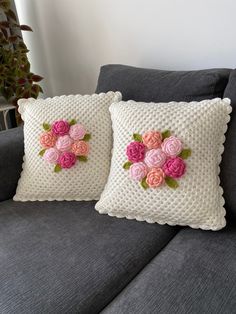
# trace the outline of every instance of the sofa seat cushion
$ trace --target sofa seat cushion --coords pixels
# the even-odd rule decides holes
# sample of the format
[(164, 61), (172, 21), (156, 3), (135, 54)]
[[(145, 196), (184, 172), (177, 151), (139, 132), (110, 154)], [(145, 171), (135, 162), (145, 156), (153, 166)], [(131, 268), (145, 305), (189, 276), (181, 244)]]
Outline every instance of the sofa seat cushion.
[(134, 277), (171, 239), (177, 233), (178, 229), (172, 227), (114, 218), (98, 214), (94, 209), (95, 202), (27, 202), (19, 203), (9, 200), (0, 203), (0, 313), (7, 314), (68, 313), (97, 313), (109, 303)]
[(201, 313), (206, 313), (229, 314), (235, 313), (236, 305), (236, 292), (235, 288), (236, 276), (236, 230), (228, 228), (222, 230), (216, 233), (209, 231), (192, 230), (187, 228), (181, 230), (161, 252), (142, 271), (102, 313), (105, 314), (121, 314), (125, 313), (134, 314), (160, 313), (158, 314), (190, 313), (194, 314)]

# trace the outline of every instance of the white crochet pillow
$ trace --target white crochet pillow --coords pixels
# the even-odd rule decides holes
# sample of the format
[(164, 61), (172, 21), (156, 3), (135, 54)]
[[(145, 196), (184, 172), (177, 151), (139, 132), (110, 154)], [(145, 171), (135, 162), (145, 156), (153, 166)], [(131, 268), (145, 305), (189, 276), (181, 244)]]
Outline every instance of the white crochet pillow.
[(109, 173), (112, 142), (112, 131), (109, 107), (113, 102), (117, 102), (121, 100), (121, 95), (118, 91), (98, 94), (88, 95), (74, 95), (35, 100), (33, 99), (23, 99), (18, 101), (19, 107), (19, 111), (24, 121), (24, 137), (25, 153), (23, 165), (23, 169), (14, 198), (15, 201), (26, 201), (81, 200), (98, 200), (103, 189)]
[(206, 100), (200, 102), (140, 103), (131, 101), (112, 104), (110, 108), (114, 134), (114, 142), (113, 153), (108, 181), (99, 201), (96, 205), (96, 210), (100, 213), (120, 218), (124, 217), (152, 223), (175, 225), (186, 225), (195, 228), (218, 230), (226, 225), (223, 192), (219, 179), (219, 164), (221, 160), (221, 155), (224, 149), (223, 145), (231, 108), (229, 99), (218, 99)]

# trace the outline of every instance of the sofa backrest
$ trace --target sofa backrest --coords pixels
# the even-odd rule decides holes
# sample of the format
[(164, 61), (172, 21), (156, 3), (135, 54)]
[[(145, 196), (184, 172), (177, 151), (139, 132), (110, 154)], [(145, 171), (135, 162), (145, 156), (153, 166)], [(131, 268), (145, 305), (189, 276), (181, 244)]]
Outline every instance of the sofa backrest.
[[(221, 98), (226, 97), (231, 98), (233, 107), (236, 107), (236, 70), (226, 69), (213, 69), (194, 71), (168, 71), (138, 68), (122, 65), (104, 65), (101, 69), (98, 81), (96, 92), (121, 91), (124, 100), (132, 99), (137, 101), (156, 102), (183, 101), (197, 101), (219, 97)], [(221, 165), (221, 183), (224, 190), (224, 194), (227, 212), (227, 216), (236, 220), (236, 120), (234, 111), (231, 116), (231, 121), (229, 124), (226, 143)]]
[(221, 181), (224, 188), (224, 193), (226, 204), (229, 209), (229, 212), (236, 223), (236, 69), (231, 71), (228, 84), (227, 85), (223, 96), (231, 99), (231, 105), (233, 109), (231, 115), (231, 120), (228, 126), (228, 130), (226, 134), (225, 150), (222, 157), (221, 170)]
[(159, 102), (180, 101), (197, 101), (219, 97), (223, 97), (224, 91), (229, 79), (230, 69), (214, 69), (194, 71), (168, 71), (149, 69), (145, 69), (122, 65), (106, 65), (101, 67), (96, 92), (119, 91), (122, 93), (124, 100), (130, 100), (150, 102)]

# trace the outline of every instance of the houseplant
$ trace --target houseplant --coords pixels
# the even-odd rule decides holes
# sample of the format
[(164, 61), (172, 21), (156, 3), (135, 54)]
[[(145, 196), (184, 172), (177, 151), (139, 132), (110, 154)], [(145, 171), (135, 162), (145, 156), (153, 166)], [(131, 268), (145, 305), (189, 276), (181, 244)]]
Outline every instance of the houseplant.
[(21, 36), (21, 31), (33, 31), (28, 25), (19, 25), (17, 18), (14, 12), (11, 8), (11, 0), (0, 0), (0, 72), (0, 95), (7, 101), (17, 106), (17, 100), (21, 98), (28, 98), (30, 97), (37, 98), (40, 92), (43, 92), (41, 86), (37, 83), (43, 79), (41, 76), (35, 74), (30, 71), (30, 64), (27, 55), (28, 50)]

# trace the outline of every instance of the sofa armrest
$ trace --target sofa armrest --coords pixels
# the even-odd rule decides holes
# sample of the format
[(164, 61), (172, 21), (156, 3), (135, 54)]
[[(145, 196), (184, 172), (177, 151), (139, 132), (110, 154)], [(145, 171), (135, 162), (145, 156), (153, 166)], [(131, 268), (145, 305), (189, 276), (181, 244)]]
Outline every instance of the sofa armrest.
[(16, 128), (5, 131), (0, 131), (0, 201), (12, 198), (15, 193), (17, 184), (22, 168), (23, 155), (24, 151), (23, 130), (22, 126)]

